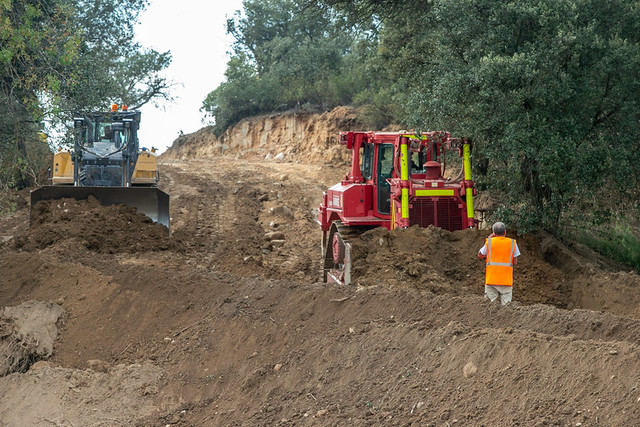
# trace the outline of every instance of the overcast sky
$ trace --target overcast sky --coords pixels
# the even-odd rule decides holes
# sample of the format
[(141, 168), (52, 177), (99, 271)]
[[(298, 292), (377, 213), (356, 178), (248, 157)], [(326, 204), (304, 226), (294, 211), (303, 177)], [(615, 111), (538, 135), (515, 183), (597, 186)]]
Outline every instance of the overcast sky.
[(173, 93), (175, 100), (159, 109), (151, 105), (142, 106), (142, 119), (139, 132), (140, 144), (147, 147), (155, 146), (163, 151), (170, 146), (181, 130), (185, 133), (194, 132), (202, 127), (202, 114), (199, 110), (206, 95), (223, 81), (225, 68), (232, 39), (226, 35), (226, 19), (242, 7), (242, 0), (183, 0), (179, 2), (172, 0), (151, 0), (151, 4), (140, 17), (140, 22), (136, 28), (136, 37), (141, 45), (160, 51), (170, 50), (173, 57), (172, 65), (164, 72), (168, 78), (176, 83)]

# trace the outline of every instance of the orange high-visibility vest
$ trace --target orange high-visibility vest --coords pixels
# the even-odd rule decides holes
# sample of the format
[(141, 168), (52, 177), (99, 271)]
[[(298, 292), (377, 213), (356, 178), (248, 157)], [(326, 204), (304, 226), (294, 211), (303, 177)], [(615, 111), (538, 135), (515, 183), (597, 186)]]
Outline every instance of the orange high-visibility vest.
[(487, 251), (486, 262), (485, 285), (496, 285), (513, 286), (513, 257), (516, 246), (516, 240), (505, 237), (497, 236), (486, 240)]

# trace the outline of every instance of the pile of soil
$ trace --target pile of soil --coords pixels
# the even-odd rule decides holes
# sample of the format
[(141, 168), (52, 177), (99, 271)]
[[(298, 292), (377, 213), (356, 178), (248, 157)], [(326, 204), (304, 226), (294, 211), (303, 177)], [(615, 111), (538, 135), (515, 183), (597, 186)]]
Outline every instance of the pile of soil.
[[(404, 230), (389, 230), (382, 228), (373, 229), (363, 234), (352, 242), (354, 263), (353, 275), (355, 283), (364, 286), (378, 285), (411, 287), (439, 294), (467, 295), (471, 293), (480, 294), (484, 293), (484, 260), (478, 259), (477, 254), (487, 236), (487, 232), (471, 229), (452, 232), (431, 226), (426, 229), (414, 226)], [(522, 255), (515, 270), (514, 281), (517, 286), (518, 300), (527, 303), (544, 302), (562, 306), (563, 297), (559, 294), (567, 290), (557, 285), (564, 283), (561, 271), (541, 259), (536, 252), (539, 243), (533, 235), (524, 238), (516, 238)]]
[(474, 230), (465, 230), (452, 233), (435, 227), (423, 228), (414, 226), (404, 230), (396, 230), (390, 231), (384, 228), (377, 228), (366, 232), (358, 238), (352, 240), (352, 253), (353, 263), (352, 278), (356, 285), (363, 286), (381, 285), (386, 286), (404, 286), (427, 290), (437, 293), (467, 294), (478, 285), (480, 278), (479, 274), (469, 274), (481, 270), (482, 264), (475, 256), (482, 243), (482, 235)]
[(88, 200), (77, 200), (68, 198), (38, 202), (31, 211), (31, 227), (25, 232), (16, 236), (14, 240), (15, 249), (31, 251), (45, 248), (63, 241), (72, 240), (78, 242), (79, 246), (95, 252), (104, 253), (159, 251), (175, 248), (176, 243), (171, 240), (167, 228), (154, 222), (148, 217), (140, 213), (133, 207), (122, 205), (103, 206), (91, 195)]
[[(452, 232), (433, 227), (421, 228), (415, 226), (408, 229), (391, 231), (381, 228), (368, 231), (352, 241), (353, 259), (352, 280), (357, 286), (397, 286), (426, 290), (436, 294), (451, 294), (455, 295), (484, 294), (484, 260), (477, 259), (477, 254), (489, 232), (471, 229)], [(545, 303), (564, 308), (585, 308), (610, 311), (620, 314), (640, 317), (640, 295), (640, 276), (631, 272), (613, 272), (595, 264), (593, 260), (578, 255), (550, 235), (535, 235), (513, 236), (517, 240), (521, 255), (514, 270), (514, 298), (525, 304)]]

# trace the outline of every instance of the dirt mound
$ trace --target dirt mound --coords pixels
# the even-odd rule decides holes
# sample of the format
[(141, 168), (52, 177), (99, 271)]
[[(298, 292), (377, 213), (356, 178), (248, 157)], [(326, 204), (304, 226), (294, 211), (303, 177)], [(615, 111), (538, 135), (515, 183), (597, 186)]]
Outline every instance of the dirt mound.
[[(634, 425), (640, 417), (640, 358), (640, 281), (636, 274), (605, 269), (549, 236), (518, 236), (522, 256), (516, 270), (515, 302), (505, 307), (489, 303), (481, 297), (484, 265), (475, 255), (487, 232), (465, 231), (450, 233), (432, 228), (390, 232), (380, 229), (365, 234), (358, 248), (365, 260), (357, 287), (320, 284), (319, 232), (313, 211), (325, 186), (335, 183), (345, 171), (316, 164), (255, 161), (221, 157), (214, 160), (176, 161), (163, 165), (161, 186), (171, 195), (172, 231), (185, 248), (127, 253), (114, 241), (115, 253), (87, 251), (80, 234), (38, 250), (15, 250), (12, 240), (0, 248), (0, 307), (32, 300), (57, 301), (68, 314), (51, 358), (34, 364), (26, 373), (0, 377), (0, 425), (389, 425)], [(26, 222), (10, 235), (28, 234)], [(78, 221), (58, 221), (66, 227), (78, 227)], [(611, 311), (600, 313), (580, 308)]]
[[(459, 295), (472, 293), (483, 294), (483, 281), (484, 261), (477, 258), (477, 253), (484, 242), (488, 232), (471, 229), (451, 232), (431, 226), (427, 228), (413, 226), (408, 229), (391, 231), (381, 228), (368, 231), (352, 242), (355, 264), (353, 269), (354, 282), (363, 286), (379, 285), (412, 287), (438, 293), (447, 293)], [(518, 300), (527, 303), (545, 302), (560, 305), (563, 298), (560, 294), (562, 290), (552, 284), (561, 281), (561, 272), (541, 259), (536, 253), (537, 240), (532, 236), (516, 239), (523, 254), (517, 267), (514, 280), (517, 285)]]
[[(484, 261), (477, 259), (476, 255), (487, 235), (487, 231), (467, 230), (452, 232), (433, 227), (421, 228), (415, 226), (405, 230), (390, 231), (380, 228), (368, 231), (352, 242), (354, 259), (353, 280), (357, 285), (366, 286), (378, 285), (411, 287), (439, 294), (467, 295), (483, 293)], [(525, 304), (545, 303), (564, 308), (587, 308), (595, 310), (604, 310), (640, 318), (640, 276), (630, 272), (609, 272), (598, 267), (590, 260), (580, 256), (549, 235), (526, 235), (517, 237), (518, 245), (522, 254), (514, 271), (514, 298)]]
[(88, 200), (65, 199), (40, 201), (33, 208), (30, 229), (14, 238), (14, 245), (16, 249), (32, 251), (70, 240), (76, 241), (80, 247), (101, 253), (160, 251), (175, 247), (176, 243), (172, 241), (166, 228), (154, 222), (148, 217), (137, 212), (135, 208), (123, 205), (103, 206), (91, 195)]
[(408, 229), (390, 231), (383, 228), (373, 229), (361, 235), (359, 239), (352, 240), (353, 270), (353, 280), (356, 285), (365, 286), (381, 285), (390, 286), (407, 286), (431, 291), (435, 293), (452, 293), (457, 294), (468, 293), (478, 281), (477, 274), (472, 277), (469, 273), (481, 267), (481, 263), (473, 258), (482, 242), (482, 235), (472, 230), (468, 230), (452, 233), (435, 227), (421, 228), (415, 226)]
[(0, 313), (0, 376), (6, 375), (13, 372), (25, 372), (36, 361), (48, 358), (53, 353), (53, 346), (58, 334), (58, 326), (65, 312), (59, 305), (38, 301), (29, 301), (14, 307), (5, 307)]

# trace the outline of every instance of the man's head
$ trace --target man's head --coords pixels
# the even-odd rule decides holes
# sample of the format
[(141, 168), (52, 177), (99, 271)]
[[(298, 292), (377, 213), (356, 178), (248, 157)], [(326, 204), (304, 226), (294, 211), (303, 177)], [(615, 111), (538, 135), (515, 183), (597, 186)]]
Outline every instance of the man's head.
[(493, 223), (492, 230), (495, 235), (502, 236), (506, 235), (506, 227), (504, 223), (500, 222)]

